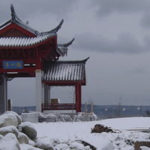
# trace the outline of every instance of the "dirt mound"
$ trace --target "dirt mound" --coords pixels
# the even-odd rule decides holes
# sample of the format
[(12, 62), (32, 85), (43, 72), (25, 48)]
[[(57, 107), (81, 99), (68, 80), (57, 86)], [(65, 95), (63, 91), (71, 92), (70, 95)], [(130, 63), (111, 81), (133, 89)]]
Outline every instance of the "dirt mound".
[(100, 124), (96, 124), (92, 130), (91, 128), (91, 133), (96, 133), (109, 132), (113, 133), (114, 131), (110, 128)]

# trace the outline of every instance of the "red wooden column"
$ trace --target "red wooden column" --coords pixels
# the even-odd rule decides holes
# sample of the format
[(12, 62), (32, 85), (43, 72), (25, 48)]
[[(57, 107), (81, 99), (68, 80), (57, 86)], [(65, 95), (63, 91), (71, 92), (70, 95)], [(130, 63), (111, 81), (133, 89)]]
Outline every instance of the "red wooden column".
[(76, 104), (76, 112), (81, 112), (81, 84), (77, 83), (75, 86), (75, 90)]

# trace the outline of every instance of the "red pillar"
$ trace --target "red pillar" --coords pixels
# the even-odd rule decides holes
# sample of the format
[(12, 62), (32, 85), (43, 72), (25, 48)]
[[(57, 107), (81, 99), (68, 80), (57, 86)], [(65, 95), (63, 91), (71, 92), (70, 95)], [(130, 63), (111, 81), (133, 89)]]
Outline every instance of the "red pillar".
[(81, 84), (76, 84), (75, 87), (75, 91), (76, 97), (75, 95), (76, 99), (76, 112), (81, 112)]

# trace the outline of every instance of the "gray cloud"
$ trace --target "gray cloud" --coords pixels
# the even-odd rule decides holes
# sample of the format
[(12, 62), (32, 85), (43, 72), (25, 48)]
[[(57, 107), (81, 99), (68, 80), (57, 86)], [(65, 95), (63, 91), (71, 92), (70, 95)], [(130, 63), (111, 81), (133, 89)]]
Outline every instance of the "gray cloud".
[(94, 1), (93, 5), (96, 5), (97, 9), (97, 13), (96, 11), (97, 16), (104, 16), (111, 15), (113, 13), (125, 14), (129, 14), (133, 13), (138, 14), (138, 13), (142, 15), (141, 20), (139, 20), (140, 23), (143, 28), (150, 28), (150, 1), (148, 0), (122, 0), (124, 1), (118, 0), (112, 0), (114, 1), (108, 0), (98, 0)]
[(96, 35), (92, 35), (90, 32), (89, 34), (85, 33), (86, 34), (79, 35), (78, 40), (75, 46), (78, 46), (78, 48), (81, 48), (85, 50), (96, 51), (100, 52), (119, 53), (128, 53), (132, 54), (139, 53), (147, 51), (149, 51), (148, 46), (149, 48), (149, 44), (150, 38), (147, 37), (144, 42), (146, 44), (140, 44), (138, 40), (132, 35), (128, 33), (122, 34), (120, 34), (116, 40), (112, 40), (102, 37), (104, 36)]
[(144, 74), (148, 73), (148, 70), (142, 66), (143, 67), (136, 67), (132, 70), (130, 72), (137, 75), (138, 74)]
[(145, 29), (150, 28), (150, 13), (145, 13), (141, 19), (141, 23), (142, 27), (147, 28)]
[(110, 14), (114, 12), (123, 13), (139, 12), (143, 11), (141, 12), (149, 11), (150, 5), (150, 1), (148, 0), (112, 0), (114, 1), (110, 0), (95, 0), (97, 1), (93, 1), (94, 3), (92, 4), (96, 4), (96, 5), (98, 8), (98, 14), (101, 15), (105, 15)]
[[(87, 63), (87, 86), (83, 88), (83, 101), (87, 101), (89, 97), (97, 104), (112, 104), (118, 103), (118, 99), (122, 94), (124, 102), (129, 104), (138, 102), (142, 104), (149, 104), (149, 102), (143, 103), (144, 99), (149, 99), (150, 96), (149, 91), (149, 76), (150, 72), (149, 67), (149, 59), (150, 55), (149, 51), (150, 43), (150, 37), (146, 37), (142, 39), (144, 36), (149, 34), (146, 27), (149, 27), (150, 0), (75, 0), (10, 0), (2, 0), (0, 7), (0, 23), (8, 20), (10, 16), (10, 4), (13, 3), (19, 17), (25, 21), (29, 18), (30, 23), (32, 27), (37, 27), (46, 31), (46, 27), (50, 28), (49, 25), (54, 26), (62, 18), (66, 19), (62, 30), (59, 31), (58, 38), (65, 36), (67, 42), (70, 37), (75, 35), (76, 40), (73, 44), (69, 51), (70, 59), (79, 59), (90, 55), (90, 59)], [(19, 105), (23, 105), (34, 104), (33, 100), (35, 93), (34, 88), (35, 84), (33, 80), (28, 82), (17, 79), (17, 81), (12, 80), (9, 85), (9, 92), (10, 98), (14, 99), (14, 104)], [(29, 94), (25, 96), (24, 90)], [(64, 58), (69, 60), (69, 56)], [(143, 28), (139, 25), (140, 21)], [(138, 54), (140, 55), (129, 55), (132, 54)], [(99, 17), (103, 15), (103, 19)], [(141, 16), (143, 20), (139, 20)], [(76, 51), (77, 47), (80, 51)], [(130, 54), (128, 55), (121, 55), (123, 54)], [(135, 17), (137, 17), (135, 22)], [(141, 53), (146, 52), (148, 53)]]
[(71, 8), (74, 3), (74, 1), (72, 0), (62, 0), (64, 1), (56, 0), (43, 0), (45, 1), (39, 0), (24, 0), (8, 0), (2, 3), (1, 4), (0, 15), (1, 13), (0, 19), (3, 20), (8, 19), (8, 15), (10, 15), (10, 8), (9, 10), (10, 4), (13, 4), (19, 17), (22, 18), (22, 17), (24, 18), (27, 16), (25, 15), (30, 15), (34, 14), (34, 16), (38, 15), (39, 14), (43, 14), (50, 13), (60, 17), (61, 18), (66, 14), (70, 12), (71, 10)]

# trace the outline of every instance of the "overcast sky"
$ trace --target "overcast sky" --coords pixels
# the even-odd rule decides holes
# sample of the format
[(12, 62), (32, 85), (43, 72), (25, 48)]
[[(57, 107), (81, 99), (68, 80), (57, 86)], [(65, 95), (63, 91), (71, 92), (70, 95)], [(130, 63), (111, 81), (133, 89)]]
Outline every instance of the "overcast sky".
[[(94, 104), (118, 104), (118, 103), (130, 105), (150, 105), (150, 0), (71, 0), (1, 0), (0, 11), (0, 24), (10, 19), (10, 3), (14, 4), (16, 12), (21, 19), (25, 21), (29, 21), (30, 26), (40, 31), (46, 31), (51, 29), (57, 25), (63, 17), (65, 21), (61, 29), (58, 33), (58, 38), (59, 42), (66, 42), (75, 37), (75, 41), (68, 51), (68, 56), (62, 59), (79, 59), (83, 59), (90, 56), (86, 66), (87, 72), (87, 86), (83, 88), (83, 103), (93, 101)], [(34, 104), (35, 94), (35, 83), (34, 79), (27, 79), (22, 81), (21, 79), (9, 81), (9, 97), (13, 99), (14, 105), (23, 105)]]

